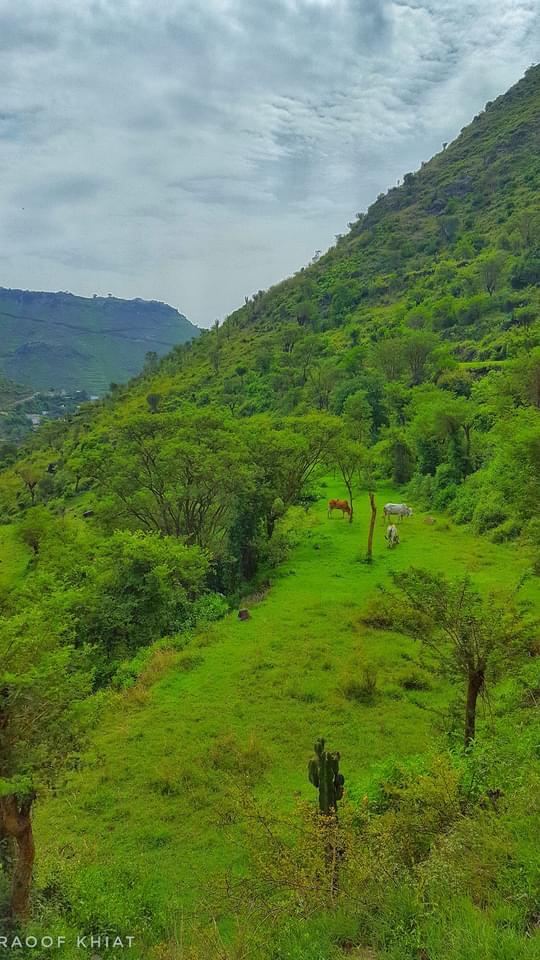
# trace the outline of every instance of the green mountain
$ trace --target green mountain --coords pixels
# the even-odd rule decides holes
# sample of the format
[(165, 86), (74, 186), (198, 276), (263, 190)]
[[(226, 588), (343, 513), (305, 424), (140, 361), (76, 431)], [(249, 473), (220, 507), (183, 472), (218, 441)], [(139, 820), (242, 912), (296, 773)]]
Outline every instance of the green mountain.
[[(0, 474), (0, 912), (10, 928), (67, 937), (63, 955), (75, 959), (77, 933), (101, 953), (116, 936), (135, 959), (380, 960), (537, 960), (539, 953), (539, 790), (540, 434), (540, 67), (535, 68), (476, 118), (447, 149), (376, 201), (320, 259), (266, 292), (259, 291), (219, 326), (152, 362), (132, 381), (64, 419), (42, 425)], [(389, 550), (384, 504), (408, 502), (414, 513), (397, 523), (400, 542)], [(343, 517), (326, 511), (330, 500), (349, 500)], [(32, 879), (32, 824), (38, 852)]]
[(0, 325), (1, 337), (0, 370), (11, 379), (38, 390), (85, 390), (90, 394), (102, 395), (112, 381), (126, 381), (141, 370), (148, 352), (162, 355), (177, 343), (182, 343), (197, 335), (198, 330), (177, 310), (161, 302), (136, 299), (128, 301), (112, 297), (79, 297), (66, 292), (50, 293), (5, 289), (0, 288)]

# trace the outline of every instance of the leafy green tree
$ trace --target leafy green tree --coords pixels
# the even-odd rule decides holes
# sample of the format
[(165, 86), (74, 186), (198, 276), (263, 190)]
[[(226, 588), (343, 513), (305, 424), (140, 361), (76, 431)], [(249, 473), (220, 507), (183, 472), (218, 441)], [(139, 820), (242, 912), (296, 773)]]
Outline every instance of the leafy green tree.
[(380, 340), (372, 347), (372, 356), (374, 365), (384, 374), (387, 379), (392, 381), (399, 379), (405, 368), (405, 358), (404, 354), (403, 341), (401, 337), (394, 337)]
[(286, 507), (296, 503), (309, 486), (328, 459), (328, 452), (334, 438), (341, 428), (341, 420), (326, 414), (308, 414), (302, 417), (287, 417), (277, 421), (269, 417), (259, 417), (246, 426), (247, 442), (256, 467), (256, 490), (259, 497), (264, 497), (270, 507), (276, 499), (281, 500)]
[(53, 603), (43, 603), (29, 608), (11, 618), (4, 618), (0, 624), (0, 837), (9, 847), (7, 862), (11, 885), (8, 911), (11, 916), (24, 920), (28, 913), (35, 849), (32, 827), (32, 806), (40, 790), (54, 781), (74, 746), (80, 729), (79, 706), (90, 690), (93, 676), (85, 652), (74, 648), (74, 626)]
[(441, 216), (439, 221), (441, 236), (446, 242), (450, 244), (454, 243), (458, 236), (460, 228), (460, 221), (458, 216), (450, 214)]
[(397, 427), (391, 427), (385, 430), (381, 439), (374, 449), (374, 453), (378, 461), (382, 466), (386, 475), (390, 475), (395, 484), (406, 484), (413, 476), (415, 464), (415, 454), (410, 441), (405, 432)]
[(474, 403), (462, 397), (451, 397), (438, 390), (433, 389), (428, 391), (418, 406), (418, 413), (412, 425), (412, 433), (416, 438), (443, 444), (445, 449), (445, 457), (451, 466), (456, 479), (461, 479), (472, 470), (472, 444), (474, 424), (477, 412)]
[[(205, 591), (209, 568), (209, 559), (198, 547), (188, 547), (174, 538), (139, 532), (119, 531), (97, 545), (92, 557), (82, 564), (84, 573), (77, 594), (73, 595), (71, 608), (77, 620), (77, 636), (80, 642), (91, 644), (96, 652), (96, 663), (104, 656), (105, 661), (132, 654), (137, 649), (164, 635), (176, 633), (190, 625), (194, 601)], [(105, 674), (111, 670), (106, 661), (101, 668)]]
[(537, 408), (540, 408), (540, 347), (537, 347), (525, 355), (514, 361), (510, 369), (510, 373), (513, 384), (520, 399), (523, 403), (528, 403)]
[(17, 465), (16, 472), (30, 496), (32, 505), (35, 504), (37, 495), (38, 485), (44, 474), (37, 464), (30, 460), (19, 461)]
[(89, 437), (80, 448), (86, 460), (86, 475), (94, 480), (100, 490), (108, 496), (113, 515), (131, 523), (143, 530), (184, 538), (188, 544), (210, 546), (226, 536), (228, 526), (243, 495), (251, 488), (253, 481), (247, 461), (247, 451), (232, 421), (218, 410), (186, 407), (174, 413), (131, 416), (113, 425), (109, 431)]
[(35, 557), (39, 554), (42, 544), (50, 534), (54, 523), (53, 519), (48, 509), (43, 506), (37, 505), (27, 511), (17, 527), (17, 533), (22, 542), (32, 550)]
[(403, 355), (404, 361), (408, 369), (412, 385), (417, 385), (423, 383), (426, 379), (428, 375), (428, 367), (429, 363), (433, 358), (439, 343), (435, 335), (428, 332), (420, 331), (411, 331), (403, 341)]
[(300, 385), (303, 386), (307, 383), (309, 373), (312, 367), (319, 358), (321, 358), (324, 352), (324, 347), (319, 337), (313, 334), (303, 336), (295, 343), (292, 356), (295, 365), (300, 372)]
[(367, 394), (365, 390), (360, 390), (349, 395), (343, 406), (342, 416), (349, 436), (365, 446), (369, 446), (371, 442), (373, 427), (373, 419), (371, 406), (367, 398)]
[(363, 473), (369, 466), (369, 457), (367, 449), (360, 443), (347, 437), (346, 433), (342, 432), (335, 436), (330, 446), (329, 455), (330, 463), (338, 467), (344, 484), (347, 490), (350, 508), (349, 523), (353, 523), (354, 509), (354, 482), (362, 479)]
[(308, 391), (316, 406), (319, 411), (328, 411), (331, 395), (339, 379), (340, 373), (339, 369), (334, 360), (328, 359), (322, 359), (315, 362), (311, 367), (308, 374)]
[(540, 283), (540, 255), (536, 251), (532, 251), (525, 254), (517, 260), (511, 272), (511, 282), (514, 289), (522, 289), (528, 286), (537, 285)]
[(492, 296), (500, 282), (505, 261), (504, 256), (498, 255), (493, 255), (480, 262), (479, 274), (482, 285), (490, 296)]
[(230, 411), (233, 416), (244, 399), (244, 394), (243, 385), (240, 377), (236, 375), (224, 379), (221, 394), (221, 401)]
[(503, 663), (508, 661), (522, 645), (529, 632), (528, 626), (511, 596), (502, 605), (492, 597), (482, 598), (468, 576), (449, 581), (445, 576), (412, 567), (409, 571), (393, 574), (393, 580), (399, 592), (391, 600), (389, 605), (396, 623), (403, 630), (422, 642), (434, 655), (437, 667), (443, 675), (465, 683), (466, 693), (464, 728), (464, 745), (467, 749), (476, 737), (476, 718), (478, 697), (490, 679), (497, 675)]

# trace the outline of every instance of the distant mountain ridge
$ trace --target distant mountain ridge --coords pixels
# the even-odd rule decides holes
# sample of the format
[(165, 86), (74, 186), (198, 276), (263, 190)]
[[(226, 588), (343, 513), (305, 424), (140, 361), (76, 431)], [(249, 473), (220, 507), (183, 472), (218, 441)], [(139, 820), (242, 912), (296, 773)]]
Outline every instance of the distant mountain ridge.
[(92, 394), (103, 394), (111, 381), (125, 382), (141, 370), (148, 352), (164, 355), (175, 345), (183, 343), (198, 335), (199, 330), (174, 308), (160, 301), (126, 300), (110, 296), (87, 298), (64, 292), (39, 292), (0, 288), (0, 372), (10, 379), (36, 389), (83, 389)]

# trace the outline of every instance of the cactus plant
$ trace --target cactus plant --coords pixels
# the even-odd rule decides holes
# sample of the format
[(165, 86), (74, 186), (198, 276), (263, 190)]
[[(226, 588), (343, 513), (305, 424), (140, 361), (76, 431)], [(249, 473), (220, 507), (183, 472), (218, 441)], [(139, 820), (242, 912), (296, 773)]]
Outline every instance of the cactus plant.
[(331, 753), (325, 749), (325, 739), (319, 738), (314, 745), (315, 756), (308, 762), (308, 777), (310, 781), (319, 791), (319, 808), (321, 813), (327, 816), (335, 815), (337, 811), (337, 801), (342, 798), (344, 787), (344, 777), (339, 771), (340, 753)]

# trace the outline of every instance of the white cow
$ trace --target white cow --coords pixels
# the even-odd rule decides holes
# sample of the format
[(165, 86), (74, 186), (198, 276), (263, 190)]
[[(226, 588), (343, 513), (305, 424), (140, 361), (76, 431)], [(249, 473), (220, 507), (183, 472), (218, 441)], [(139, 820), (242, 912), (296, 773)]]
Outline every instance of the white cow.
[(385, 519), (387, 516), (397, 516), (401, 519), (406, 516), (412, 516), (413, 510), (405, 504), (386, 503), (383, 509)]
[(400, 543), (397, 527), (392, 523), (387, 527), (387, 531), (385, 537), (388, 543), (388, 548), (392, 549)]

